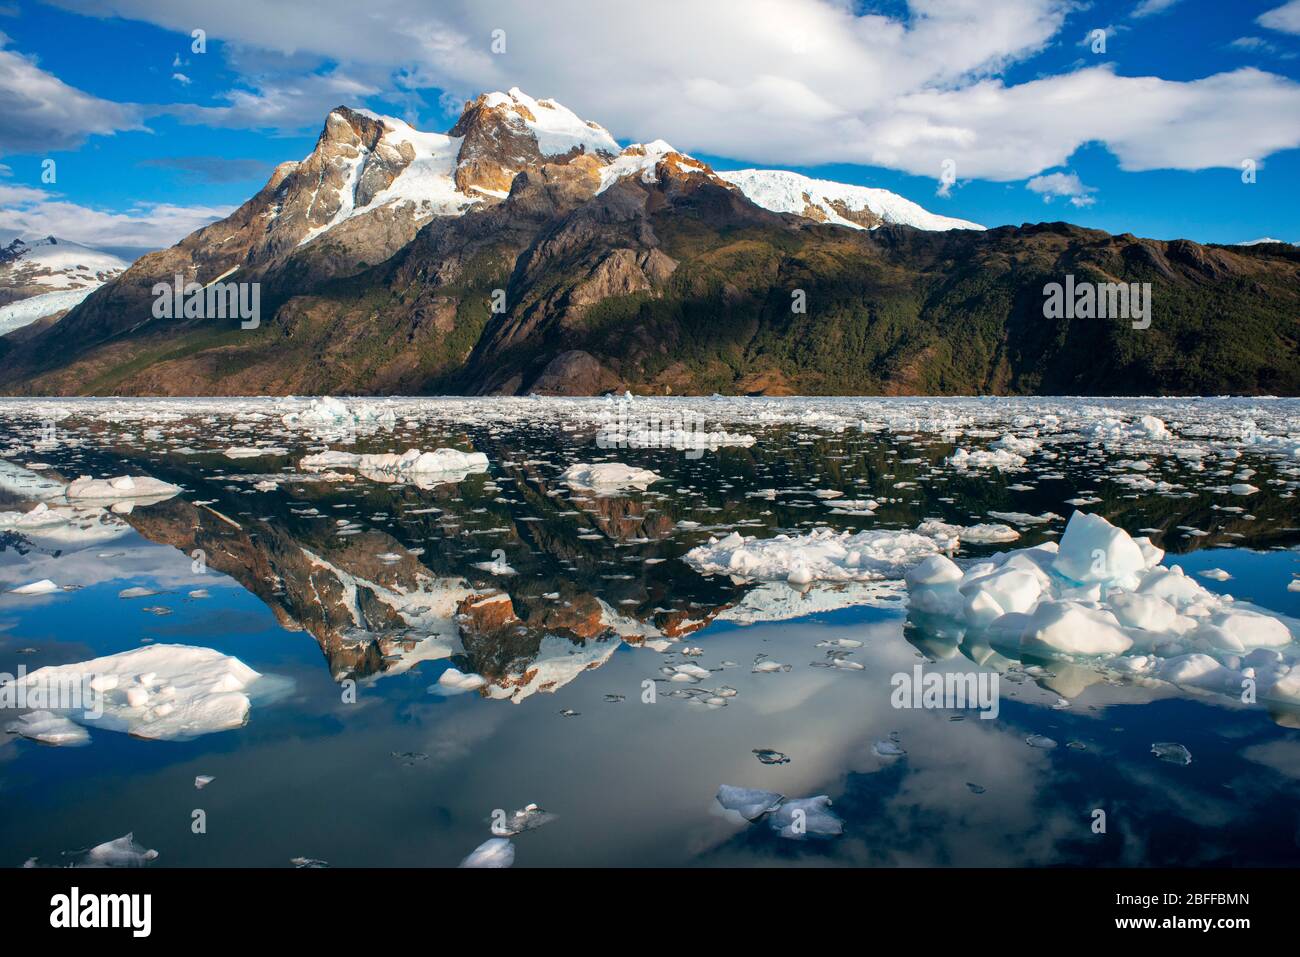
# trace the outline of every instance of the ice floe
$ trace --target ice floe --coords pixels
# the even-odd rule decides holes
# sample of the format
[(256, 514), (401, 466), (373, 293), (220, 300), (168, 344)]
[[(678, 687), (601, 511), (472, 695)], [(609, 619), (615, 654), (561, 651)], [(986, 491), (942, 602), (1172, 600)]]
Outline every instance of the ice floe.
[(59, 746), (77, 746), (89, 743), (90, 735), (84, 728), (67, 718), (45, 710), (37, 710), (25, 714), (7, 725), (6, 731), (45, 744)]
[(97, 479), (85, 475), (68, 484), (65, 495), (69, 501), (87, 501), (104, 502), (138, 500), (160, 501), (174, 496), (182, 491), (180, 487), (152, 477), (123, 475), (110, 479)]
[(465, 475), (487, 471), (488, 463), (486, 455), (479, 452), (464, 452), (449, 448), (440, 448), (435, 451), (423, 452), (418, 449), (410, 449), (400, 455), (395, 453), (360, 454), (337, 451), (328, 451), (304, 457), (300, 462), (300, 467), (307, 470), (349, 468), (373, 475), (395, 477), (446, 474)]
[(185, 739), (242, 726), (250, 713), (249, 691), (262, 676), (235, 658), (209, 648), (167, 644), (151, 645), (74, 664), (42, 667), (14, 681), (26, 683), (28, 689), (86, 683), (98, 698), (98, 708), (51, 709), (94, 729), (101, 728), (150, 739)]
[(843, 821), (831, 809), (831, 799), (825, 795), (799, 799), (789, 799), (777, 793), (759, 789), (722, 785), (715, 796), (715, 800), (724, 817), (740, 823), (751, 823), (765, 819), (773, 831), (785, 838), (799, 840), (808, 837), (833, 837), (843, 833)]
[(495, 837), (486, 841), (478, 847), (462, 860), (459, 866), (463, 868), (508, 868), (514, 863), (515, 855), (515, 848), (511, 840), (505, 837)]
[(1300, 707), (1300, 670), (1296, 670), (1295, 624), (1236, 602), (1232, 596), (1210, 592), (1177, 566), (1160, 565), (1165, 553), (1143, 537), (1133, 538), (1098, 515), (1075, 512), (1060, 541), (1001, 553), (960, 567), (945, 555), (931, 555), (906, 574), (911, 616), (915, 625), (938, 634), (975, 637), (1011, 657), (1098, 661), (1121, 675), (1157, 678), (1182, 687), (1241, 697), (1246, 687), (1258, 687), (1259, 698)]
[(805, 535), (780, 535), (766, 540), (734, 533), (690, 550), (682, 558), (702, 574), (723, 574), (754, 581), (787, 581), (793, 584), (805, 584), (817, 581), (865, 581), (900, 577), (905, 570), (926, 557), (956, 546), (955, 526), (939, 526), (928, 530), (873, 530), (853, 532), (820, 529)]
[(610, 491), (628, 488), (644, 489), (662, 478), (655, 472), (618, 463), (595, 463), (597, 464), (578, 463), (567, 468), (560, 476), (560, 480), (575, 488), (602, 491)]

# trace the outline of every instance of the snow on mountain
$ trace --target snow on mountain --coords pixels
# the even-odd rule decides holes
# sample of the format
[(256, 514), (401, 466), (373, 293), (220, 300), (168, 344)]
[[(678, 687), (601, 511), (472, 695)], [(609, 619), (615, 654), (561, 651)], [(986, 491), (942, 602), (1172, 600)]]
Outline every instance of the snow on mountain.
[(1264, 237), (1242, 242), (1235, 244), (1241, 246), (1252, 246), (1256, 245), (1278, 243), (1292, 245), (1286, 241), (1268, 237)]
[(890, 191), (815, 179), (788, 171), (747, 169), (717, 173), (720, 177), (738, 187), (752, 202), (774, 212), (791, 213), (824, 222), (861, 229), (887, 224), (899, 224), (927, 230), (984, 229), (982, 225), (959, 219), (937, 215)]
[(126, 269), (129, 264), (117, 256), (73, 242), (49, 236), (43, 239), (28, 242), (19, 237), (0, 249), (0, 283), (11, 286), (26, 285), (45, 286), (52, 290), (65, 290), (89, 287), (94, 288)]
[(569, 109), (550, 99), (535, 100), (515, 86), (508, 93), (494, 92), (486, 95), (485, 105), (491, 108), (505, 107), (519, 116), (523, 124), (536, 140), (539, 150), (543, 156), (563, 155), (576, 148), (590, 154), (604, 153), (611, 157), (618, 154), (621, 149), (613, 137), (599, 124), (581, 119)]
[(19, 236), (0, 248), (0, 304), (0, 336), (45, 317), (70, 309), (99, 287), (125, 270), (129, 264), (117, 256), (73, 242), (50, 236), (37, 240), (27, 240)]
[[(337, 189), (336, 210), (325, 222), (309, 229), (297, 243), (303, 245), (337, 225), (361, 214), (386, 206), (405, 207), (418, 223), (436, 216), (458, 215), (482, 201), (478, 197), (469, 195), (458, 188), (454, 176), (462, 139), (444, 134), (423, 132), (398, 119), (373, 113), (367, 110), (355, 110), (358, 114), (382, 124), (383, 133), (372, 149), (360, 141), (350, 144), (352, 149), (324, 161), (342, 169), (342, 182)], [(367, 190), (368, 174), (381, 168), (398, 170), (388, 185), (372, 193)], [(327, 117), (327, 125), (348, 123), (336, 110)]]

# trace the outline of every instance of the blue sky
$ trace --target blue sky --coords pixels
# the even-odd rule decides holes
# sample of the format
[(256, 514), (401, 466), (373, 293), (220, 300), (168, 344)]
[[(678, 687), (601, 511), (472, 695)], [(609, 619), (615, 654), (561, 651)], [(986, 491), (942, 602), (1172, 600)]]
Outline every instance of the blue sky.
[[(539, 18), (524, 0), (418, 0), (230, 2), (220, 9), (196, 0), (0, 0), (0, 231), (52, 232), (95, 245), (134, 249), (165, 245), (242, 202), (262, 185), (274, 164), (309, 153), (327, 110), (340, 102), (397, 115), (424, 129), (447, 130), (468, 95), (517, 85), (535, 96), (552, 96), (627, 142), (660, 137), (722, 169), (764, 166), (893, 190), (938, 213), (995, 225), (1063, 219), (1113, 232), (1213, 242), (1240, 242), (1268, 236), (1296, 242), (1300, 169), (1300, 0), (1095, 0), (948, 0), (752, 0), (663, 0), (651, 14), (592, 16), (611, 7), (558, 0)], [(938, 180), (941, 161), (953, 160), (958, 181), (946, 191)], [(499, 27), (510, 40), (504, 56), (488, 52), (489, 36)], [(1240, 161), (1257, 162), (1256, 182), (1243, 184)], [(1094, 52), (1086, 37), (1105, 29), (1105, 52)], [(193, 28), (205, 29), (206, 51), (191, 50)], [(56, 182), (41, 181), (47, 159), (55, 160)]]

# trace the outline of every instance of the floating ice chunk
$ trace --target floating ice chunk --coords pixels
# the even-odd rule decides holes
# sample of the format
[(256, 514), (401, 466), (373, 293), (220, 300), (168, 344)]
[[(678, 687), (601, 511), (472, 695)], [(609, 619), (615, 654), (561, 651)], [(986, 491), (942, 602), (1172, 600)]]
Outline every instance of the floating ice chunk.
[(627, 488), (645, 489), (651, 484), (661, 480), (661, 476), (652, 471), (633, 467), (620, 463), (578, 463), (569, 467), (559, 476), (560, 480), (576, 488), (606, 491)]
[(38, 710), (22, 715), (15, 721), (9, 723), (6, 728), (8, 732), (45, 744), (57, 746), (77, 746), (88, 744), (90, 740), (88, 731), (65, 717), (46, 710)]
[(1034, 515), (1029, 513), (996, 511), (991, 510), (987, 513), (990, 517), (997, 518), (1015, 525), (1023, 526), (1049, 523), (1060, 519), (1062, 517), (1048, 511), (1041, 515)]
[(51, 593), (60, 590), (60, 586), (48, 579), (43, 579), (31, 583), (10, 589), (10, 593), (22, 595), (42, 595)]
[(1198, 573), (1201, 577), (1217, 581), (1226, 581), (1231, 580), (1232, 575), (1223, 569), (1213, 568), (1202, 571)]
[(225, 450), (224, 455), (231, 459), (239, 459), (252, 458), (271, 455), (286, 455), (289, 451), (282, 447), (230, 447)]
[(843, 833), (843, 821), (830, 808), (832, 802), (828, 796), (820, 795), (815, 797), (785, 800), (773, 811), (768, 819), (769, 826), (784, 838), (800, 840), (809, 837), (824, 837), (837, 836)]
[(329, 451), (307, 456), (300, 460), (300, 467), (307, 470), (317, 470), (341, 468), (352, 468), (381, 477), (394, 477), (447, 474), (459, 475), (484, 472), (489, 467), (485, 453), (475, 452), (466, 453), (452, 448), (440, 448), (431, 452), (409, 449), (400, 455), (395, 453), (359, 454), (335, 451)]
[(823, 529), (801, 536), (779, 535), (769, 540), (743, 536), (736, 532), (690, 550), (682, 559), (703, 574), (724, 574), (751, 580), (772, 581), (789, 581), (793, 584), (807, 584), (813, 581), (866, 581), (900, 577), (914, 564), (955, 543), (948, 525), (941, 528), (923, 526), (916, 531), (896, 530), (872, 530), (853, 533)]
[(1149, 439), (1156, 440), (1173, 439), (1172, 434), (1161, 419), (1152, 415), (1143, 415), (1137, 423), (1137, 430)]
[(185, 739), (244, 725), (250, 710), (248, 691), (261, 676), (239, 660), (209, 648), (167, 644), (156, 644), (75, 664), (42, 667), (22, 678), (30, 686), (52, 686), (65, 682), (79, 683), (85, 675), (95, 675), (100, 682), (103, 713), (98, 719), (70, 709), (65, 716), (85, 721), (94, 720), (94, 727), (124, 732), (146, 739)]
[(790, 759), (784, 753), (770, 749), (762, 748), (758, 749), (753, 749), (752, 752), (760, 762), (766, 765), (779, 765), (789, 763)]
[(530, 803), (523, 808), (517, 810), (502, 820), (493, 820), (493, 833), (498, 835), (511, 836), (540, 827), (555, 820), (558, 816), (544, 810), (534, 803)]
[(121, 599), (130, 599), (153, 596), (158, 594), (158, 592), (147, 587), (139, 586), (133, 586), (119, 591), (118, 596)]
[(1005, 448), (972, 451), (959, 447), (954, 454), (946, 459), (946, 463), (960, 470), (981, 469), (996, 469), (1000, 471), (1015, 470), (1022, 468), (1026, 462), (1025, 457)]
[(1076, 511), (1069, 520), (1054, 563), (1055, 569), (1066, 577), (1082, 583), (1098, 582), (1108, 584), (1136, 583), (1135, 575), (1147, 568), (1146, 558), (1140, 547), (1124, 531), (1113, 526), (1103, 516)]
[(436, 686), (430, 689), (445, 694), (452, 694), (478, 690), (486, 684), (486, 680), (482, 675), (471, 673), (464, 673), (454, 667), (450, 667), (440, 675)]
[(214, 776), (208, 775), (197, 775), (194, 780), (194, 786), (196, 790), (200, 790), (204, 788), (214, 780)]
[(82, 476), (69, 484), (65, 494), (69, 501), (98, 501), (163, 500), (174, 496), (182, 491), (180, 487), (149, 476), (124, 476), (107, 480), (95, 479), (89, 476)]
[(514, 863), (515, 855), (515, 847), (509, 838), (501, 837), (496, 837), (487, 840), (462, 860), (459, 866), (463, 868), (508, 868)]
[(897, 742), (887, 739), (883, 739), (873, 743), (873, 753), (880, 757), (885, 757), (889, 758), (905, 756), (907, 753)]
[(1163, 742), (1151, 744), (1151, 753), (1161, 760), (1181, 766), (1188, 766), (1192, 760), (1191, 752), (1181, 744), (1173, 742)]
[(978, 524), (971, 526), (967, 526), (961, 529), (960, 536), (961, 540), (974, 543), (997, 543), (1015, 541), (1020, 537), (1020, 533), (1004, 524)]
[(724, 810), (738, 815), (746, 821), (754, 821), (778, 807), (783, 799), (782, 795), (764, 790), (722, 785), (717, 792), (716, 801)]
[(1038, 734), (1033, 734), (1026, 737), (1026, 743), (1031, 747), (1039, 749), (1048, 750), (1056, 748), (1058, 744), (1055, 740), (1047, 736)]
[(1228, 490), (1232, 494), (1240, 496), (1248, 496), (1256, 493), (1260, 490), (1252, 485), (1245, 483), (1238, 483), (1230, 486)]
[(146, 849), (135, 841), (133, 833), (129, 833), (119, 838), (98, 845), (88, 850), (82, 865), (89, 867), (125, 867), (142, 866), (154, 860), (159, 856), (156, 850)]

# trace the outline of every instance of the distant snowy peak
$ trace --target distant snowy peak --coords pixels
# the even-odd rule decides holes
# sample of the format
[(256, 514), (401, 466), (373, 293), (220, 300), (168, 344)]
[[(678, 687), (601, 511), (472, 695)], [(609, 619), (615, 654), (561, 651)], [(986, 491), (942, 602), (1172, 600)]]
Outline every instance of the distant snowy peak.
[(534, 99), (515, 86), (508, 93), (494, 92), (485, 94), (482, 98), (488, 109), (504, 109), (533, 136), (541, 154), (548, 157), (566, 155), (576, 150), (591, 154), (604, 154), (606, 158), (611, 158), (621, 152), (617, 142), (603, 127), (592, 121), (583, 120), (566, 107), (551, 99)]
[(1250, 246), (1266, 244), (1273, 244), (1294, 245), (1287, 241), (1268, 237), (1264, 237), (1242, 242), (1235, 244), (1241, 246)]
[(49, 236), (36, 240), (13, 239), (8, 245), (0, 246), (0, 282), (7, 286), (29, 285), (45, 287), (41, 292), (96, 287), (126, 269), (129, 264), (117, 256), (70, 241)]
[(957, 229), (984, 230), (984, 226), (968, 221), (934, 214), (915, 203), (887, 190), (815, 179), (791, 172), (779, 170), (747, 169), (717, 173), (720, 177), (740, 189), (752, 202), (773, 212), (791, 213), (821, 222), (861, 229), (869, 229), (888, 224), (906, 225), (921, 229), (939, 231)]
[(297, 229), (296, 245), (303, 245), (346, 221), (387, 206), (422, 223), (435, 216), (459, 216), (474, 207), (504, 201), (517, 173), (546, 163), (565, 162), (586, 154), (604, 165), (621, 152), (617, 142), (601, 125), (582, 119), (555, 100), (535, 99), (515, 87), (508, 92), (488, 92), (466, 103), (460, 119), (448, 134), (421, 132), (402, 120), (361, 109), (337, 108), (329, 114), (314, 153), (301, 163), (279, 168), (271, 183), (293, 177), (296, 190), (311, 189), (309, 198), (286, 201), (268, 215), (276, 219), (286, 211), (297, 213), (305, 228)]
[(0, 336), (44, 318), (69, 310), (100, 286), (121, 274), (130, 264), (116, 256), (75, 242), (48, 236), (42, 239), (15, 238), (0, 247)]

